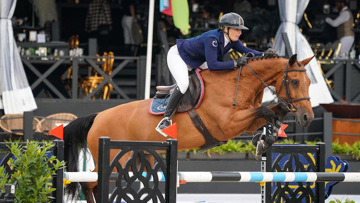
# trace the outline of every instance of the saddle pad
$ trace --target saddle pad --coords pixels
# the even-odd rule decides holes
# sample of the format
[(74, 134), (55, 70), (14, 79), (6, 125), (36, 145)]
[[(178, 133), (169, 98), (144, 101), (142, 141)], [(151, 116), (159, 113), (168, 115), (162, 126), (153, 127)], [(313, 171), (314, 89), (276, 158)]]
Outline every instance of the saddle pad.
[(167, 98), (153, 98), (150, 105), (149, 112), (150, 113), (154, 115), (160, 115), (164, 114), (166, 107), (168, 103), (169, 97), (165, 97)]
[[(152, 98), (149, 107), (149, 113), (155, 115), (163, 115), (165, 112), (168, 101), (170, 97), (165, 97), (167, 98)], [(204, 93), (204, 85), (201, 76), (198, 71), (197, 69), (196, 72), (196, 73), (198, 77), (200, 80), (200, 94), (199, 98), (196, 102), (194, 109), (197, 109), (200, 105), (202, 101)], [(181, 111), (176, 111), (179, 112)]]

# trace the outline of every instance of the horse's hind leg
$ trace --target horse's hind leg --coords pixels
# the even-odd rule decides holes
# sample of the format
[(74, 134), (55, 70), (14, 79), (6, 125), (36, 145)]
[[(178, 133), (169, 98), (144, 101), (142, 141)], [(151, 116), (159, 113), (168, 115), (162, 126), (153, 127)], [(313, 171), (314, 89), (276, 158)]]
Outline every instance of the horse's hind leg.
[[(87, 203), (95, 203), (96, 198), (95, 194), (93, 197), (93, 192), (94, 184), (90, 183), (80, 183), (83, 193), (86, 199)], [(95, 195), (95, 200), (94, 198)]]

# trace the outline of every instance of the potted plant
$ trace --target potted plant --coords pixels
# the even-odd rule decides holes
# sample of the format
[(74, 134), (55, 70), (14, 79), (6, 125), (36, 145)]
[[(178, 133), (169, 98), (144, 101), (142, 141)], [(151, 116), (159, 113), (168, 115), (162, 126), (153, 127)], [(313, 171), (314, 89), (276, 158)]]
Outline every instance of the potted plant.
[(23, 146), (18, 143), (11, 143), (10, 150), (15, 158), (9, 160), (9, 165), (15, 169), (14, 174), (6, 174), (4, 167), (0, 167), (0, 177), (1, 175), (0, 188), (1, 192), (4, 192), (4, 184), (15, 184), (15, 196), (18, 201), (31, 203), (34, 202), (49, 202), (52, 198), (51, 193), (57, 189), (52, 187), (51, 181), (57, 170), (65, 167), (65, 161), (59, 161), (55, 156), (50, 154), (51, 148), (53, 148), (53, 143), (45, 143), (41, 145), (39, 143), (32, 141), (28, 142)]

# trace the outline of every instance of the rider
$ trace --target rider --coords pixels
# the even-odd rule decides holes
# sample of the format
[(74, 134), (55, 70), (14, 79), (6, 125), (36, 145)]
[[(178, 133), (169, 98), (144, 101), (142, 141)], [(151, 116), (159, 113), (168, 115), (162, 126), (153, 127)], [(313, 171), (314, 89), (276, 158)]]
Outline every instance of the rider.
[[(161, 135), (168, 136), (161, 131), (171, 125), (172, 125), (172, 118), (181, 99), (187, 90), (189, 85), (189, 68), (194, 69), (199, 67), (202, 69), (209, 69), (210, 71), (229, 70), (233, 70), (240, 66), (245, 64), (246, 59), (241, 57), (233, 61), (228, 61), (224, 62), (219, 60), (232, 48), (241, 53), (252, 53), (256, 56), (262, 56), (264, 53), (245, 47), (239, 39), (240, 35), (242, 34), (242, 30), (248, 30), (248, 28), (244, 26), (244, 20), (239, 14), (231, 12), (223, 15), (220, 20), (220, 29), (211, 30), (193, 38), (189, 39), (176, 39), (177, 44), (171, 47), (167, 55), (167, 61), (169, 69), (177, 84), (177, 85), (168, 102), (163, 119), (160, 122), (157, 126), (156, 129)], [(275, 53), (270, 51), (269, 56), (271, 56)], [(264, 55), (268, 55), (266, 51)]]

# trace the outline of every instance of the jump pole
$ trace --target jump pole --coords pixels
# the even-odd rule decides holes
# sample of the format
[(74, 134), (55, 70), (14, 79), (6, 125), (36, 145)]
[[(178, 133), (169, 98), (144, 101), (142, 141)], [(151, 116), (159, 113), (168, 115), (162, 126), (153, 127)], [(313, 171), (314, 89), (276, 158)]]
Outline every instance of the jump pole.
[[(354, 172), (335, 173), (323, 172), (236, 172), (228, 171), (230, 172), (218, 171), (219, 172), (213, 171), (215, 172), (178, 172), (178, 178), (181, 183), (192, 182), (360, 182), (360, 173)], [(95, 172), (65, 172), (64, 177), (65, 181), (78, 182), (96, 182), (98, 178), (98, 174)], [(160, 181), (164, 181), (165, 178), (162, 172), (157, 172), (159, 182)], [(118, 173), (113, 172), (110, 177), (110, 180), (117, 180)], [(130, 171), (129, 176), (130, 177), (134, 176)], [(146, 176), (146, 171), (141, 175)]]

